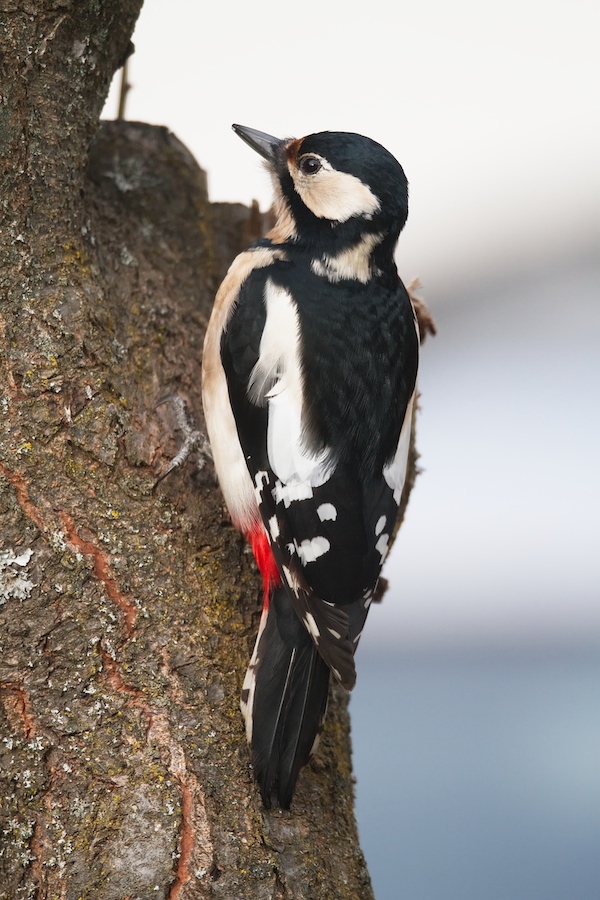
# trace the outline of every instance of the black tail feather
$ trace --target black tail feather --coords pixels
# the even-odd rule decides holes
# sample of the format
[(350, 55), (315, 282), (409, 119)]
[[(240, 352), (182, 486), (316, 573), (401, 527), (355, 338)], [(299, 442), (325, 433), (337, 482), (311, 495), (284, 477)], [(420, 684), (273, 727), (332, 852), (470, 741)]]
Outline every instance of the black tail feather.
[(272, 592), (268, 617), (260, 636), (253, 668), (255, 680), (252, 709), (247, 711), (252, 717), (252, 753), (254, 770), (265, 806), (271, 807), (271, 793), (275, 792), (282, 808), (289, 808), (299, 772), (309, 759), (322, 725), (326, 710), (329, 679), (329, 669), (319, 654), (312, 639), (296, 615), (284, 588), (279, 588)]

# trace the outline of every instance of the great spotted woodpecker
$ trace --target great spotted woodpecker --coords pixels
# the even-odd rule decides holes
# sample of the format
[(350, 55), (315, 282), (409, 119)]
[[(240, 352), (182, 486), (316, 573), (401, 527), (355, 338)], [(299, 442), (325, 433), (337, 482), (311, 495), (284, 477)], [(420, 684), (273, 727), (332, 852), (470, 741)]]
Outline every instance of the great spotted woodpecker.
[(234, 131), (266, 160), (274, 184), (276, 223), (270, 232), (234, 260), (218, 292), (206, 335), (203, 360), (203, 403), (216, 470), (231, 518), (250, 543), (264, 582), (264, 605), (257, 639), (244, 683), (241, 704), (256, 777), (267, 808), (274, 792), (283, 808), (290, 806), (298, 774), (315, 747), (325, 715), (330, 674), (349, 691), (356, 681), (354, 655), (388, 548), (405, 479), (419, 354), (418, 327), (409, 296), (397, 273), (393, 252), (407, 217), (407, 183), (402, 167), (388, 151), (371, 139), (352, 133), (321, 132), (299, 139), (281, 139), (235, 124)]

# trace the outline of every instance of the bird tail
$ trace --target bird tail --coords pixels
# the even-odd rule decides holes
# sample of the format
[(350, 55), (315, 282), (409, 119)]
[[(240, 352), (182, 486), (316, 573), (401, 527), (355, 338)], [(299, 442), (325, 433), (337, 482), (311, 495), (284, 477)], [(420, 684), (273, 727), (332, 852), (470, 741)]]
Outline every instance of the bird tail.
[(259, 784), (263, 801), (268, 809), (271, 805), (271, 796), (274, 791), (282, 808), (289, 809), (300, 769), (307, 763), (316, 746), (326, 712), (330, 670), (319, 654), (312, 639), (294, 611), (284, 587), (273, 588), (263, 611), (258, 636), (242, 690), (241, 706), (246, 722), (246, 730), (251, 749), (255, 777)]

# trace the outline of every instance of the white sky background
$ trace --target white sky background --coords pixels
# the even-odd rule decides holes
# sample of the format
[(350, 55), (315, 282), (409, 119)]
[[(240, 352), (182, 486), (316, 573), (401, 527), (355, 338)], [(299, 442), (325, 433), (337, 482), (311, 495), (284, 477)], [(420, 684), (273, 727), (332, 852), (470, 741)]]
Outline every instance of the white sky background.
[[(430, 288), (464, 275), (464, 270), (498, 263), (506, 251), (525, 258), (531, 253), (580, 239), (592, 222), (600, 223), (600, 51), (600, 7), (595, 0), (506, 0), (501, 5), (464, 0), (421, 0), (414, 2), (323, 0), (319, 3), (243, 2), (202, 3), (197, 0), (146, 0), (134, 36), (136, 51), (131, 60), (127, 118), (168, 126), (188, 147), (208, 173), (212, 200), (270, 203), (270, 185), (259, 160), (229, 129), (233, 121), (280, 136), (299, 136), (319, 130), (347, 130), (366, 134), (386, 146), (403, 164), (411, 186), (411, 212), (400, 250), (400, 265), (406, 278), (418, 272)], [(117, 114), (114, 89), (104, 112), (108, 118)]]
[[(127, 118), (168, 126), (188, 147), (208, 174), (211, 199), (270, 205), (270, 183), (258, 157), (230, 131), (233, 121), (283, 137), (323, 130), (357, 131), (378, 140), (401, 160), (410, 182), (410, 218), (399, 243), (398, 266), (405, 281), (419, 274), (432, 308), (440, 310), (466, 286), (545, 266), (587, 247), (600, 246), (600, 6), (596, 0), (561, 2), (510, 0), (494, 6), (467, 0), (430, 0), (392, 5), (390, 0), (287, 5), (269, 0), (205, 4), (192, 0), (146, 0), (133, 40), (137, 49), (130, 62)], [(363, 641), (402, 634), (409, 641), (473, 635), (535, 633), (542, 618), (554, 634), (600, 634), (600, 524), (591, 514), (590, 495), (599, 499), (600, 432), (584, 436), (586, 420), (597, 421), (600, 403), (580, 358), (576, 332), (569, 332), (570, 359), (578, 362), (566, 381), (551, 360), (560, 357), (563, 337), (559, 317), (543, 329), (545, 294), (531, 288), (530, 299), (539, 317), (526, 326), (536, 343), (538, 386), (528, 380), (527, 347), (515, 351), (516, 369), (526, 384), (520, 409), (513, 416), (501, 362), (508, 345), (488, 315), (479, 325), (489, 329), (490, 354), (482, 347), (466, 359), (448, 327), (425, 351), (419, 446), (427, 472), (418, 485), (387, 572), (400, 594), (406, 577), (410, 600), (402, 605), (387, 600), (372, 618)], [(575, 453), (566, 422), (556, 441), (556, 404), (569, 405), (572, 396), (578, 397)], [(475, 382), (483, 389), (468, 395), (462, 422), (448, 415), (449, 391), (467, 392)], [(466, 592), (461, 547), (476, 548), (478, 563)], [(115, 84), (103, 115), (113, 119), (118, 105)], [(561, 485), (566, 470), (575, 472), (576, 495)], [(475, 426), (487, 403), (488, 438)], [(519, 326), (519, 305), (512, 303), (507, 311)], [(471, 500), (464, 502), (466, 480), (473, 483)], [(514, 521), (528, 524), (522, 540)], [(532, 427), (541, 396), (539, 426)], [(465, 422), (475, 428), (472, 434), (461, 431)]]

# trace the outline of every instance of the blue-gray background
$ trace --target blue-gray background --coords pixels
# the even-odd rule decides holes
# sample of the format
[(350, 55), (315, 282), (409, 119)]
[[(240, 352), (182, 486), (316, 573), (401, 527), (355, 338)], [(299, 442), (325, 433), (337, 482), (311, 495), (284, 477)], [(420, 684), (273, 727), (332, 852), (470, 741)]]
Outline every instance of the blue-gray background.
[[(287, 137), (324, 129), (357, 131), (377, 139), (398, 156), (408, 174), (412, 209), (397, 252), (400, 271), (406, 281), (419, 274), (440, 330), (423, 351), (418, 439), (423, 470), (386, 569), (391, 587), (382, 605), (372, 609), (358, 655), (359, 679), (351, 702), (359, 827), (378, 900), (593, 900), (600, 895), (600, 426), (600, 252), (600, 127), (598, 113), (600, 5), (587, 0), (507, 0), (500, 6), (465, 0), (412, 2), (325, 0), (316, 5), (237, 1), (208, 5), (192, 0), (146, 0), (134, 38), (137, 53), (131, 58), (127, 117), (169, 126), (209, 172), (210, 195), (216, 200), (269, 203), (271, 188), (259, 161), (229, 130), (234, 121)], [(104, 115), (116, 111), (114, 89)]]
[(440, 335), (425, 347), (421, 380), (422, 404), (418, 435), (424, 469), (387, 568), (391, 586), (380, 608), (373, 608), (358, 657), (358, 684), (351, 701), (358, 822), (377, 900), (588, 900), (600, 896), (600, 563), (599, 491), (600, 433), (600, 254), (594, 247), (573, 257), (547, 259), (542, 266), (516, 273), (507, 270), (447, 301), (438, 315)]
[(360, 664), (360, 680), (352, 704), (358, 822), (377, 900), (593, 900), (600, 895), (600, 725), (598, 719), (600, 692), (600, 653), (576, 647), (565, 650), (478, 651), (363, 654)]

